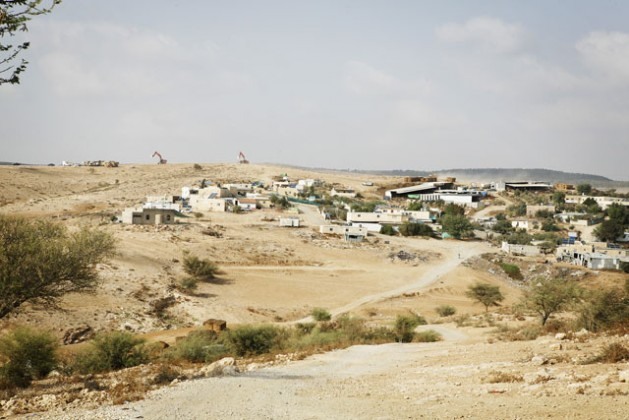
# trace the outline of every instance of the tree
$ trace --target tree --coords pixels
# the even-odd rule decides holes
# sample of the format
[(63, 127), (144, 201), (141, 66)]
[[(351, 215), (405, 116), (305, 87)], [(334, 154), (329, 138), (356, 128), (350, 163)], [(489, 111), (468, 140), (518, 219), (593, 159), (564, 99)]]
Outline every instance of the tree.
[(617, 240), (620, 236), (623, 236), (624, 232), (624, 226), (616, 221), (614, 220), (604, 220), (600, 225), (595, 228), (593, 232), (596, 237), (601, 241), (608, 242), (613, 242)]
[(592, 198), (586, 198), (588, 199), (584, 200), (580, 207), (586, 212), (589, 214), (594, 214), (599, 213), (603, 210), (601, 208), (596, 201)]
[(457, 239), (465, 238), (474, 236), (472, 223), (464, 216), (462, 215), (457, 215), (445, 214), (441, 219), (442, 230)]
[[(27, 24), (32, 17), (48, 13), (62, 0), (0, 0), (0, 38), (13, 37), (18, 32), (23, 32), (27, 31)], [(21, 59), (18, 64), (13, 64), (14, 60), (18, 60), (18, 56), (29, 47), (30, 42), (23, 42), (17, 45), (0, 42), (0, 85), (7, 83), (16, 84), (20, 82), (20, 74), (25, 71), (28, 63), (25, 59)]]
[(499, 303), (503, 301), (505, 298), (500, 291), (500, 286), (493, 286), (488, 283), (477, 283), (468, 287), (464, 295), (469, 298), (485, 305), (485, 312), (489, 311), (489, 306), (500, 306)]
[(584, 195), (588, 195), (592, 193), (592, 187), (590, 184), (584, 183), (582, 184), (578, 184), (576, 188), (578, 194)]
[(443, 211), (445, 215), (464, 215), (465, 211), (465, 207), (452, 203), (448, 203), (448, 204), (444, 206)]
[(408, 204), (408, 205), (407, 209), (410, 211), (421, 211), (423, 208), (423, 202), (419, 200), (415, 200)]
[(104, 232), (86, 229), (70, 234), (62, 225), (46, 221), (33, 221), (16, 217), (0, 216), (0, 319), (20, 307), (23, 303), (28, 302), (54, 306), (60, 297), (68, 293), (93, 290), (99, 282), (95, 266), (114, 254), (115, 242), (112, 236)]
[(552, 198), (553, 203), (557, 206), (561, 206), (565, 204), (565, 199), (566, 195), (565, 193), (560, 191), (557, 191), (553, 193)]
[(506, 209), (507, 213), (514, 217), (522, 216), (526, 215), (527, 211), (527, 207), (525, 202), (521, 201), (520, 201), (515, 204), (511, 205), (509, 205)]
[(429, 237), (433, 236), (433, 232), (432, 228), (428, 225), (421, 223), (416, 223), (406, 222), (399, 226), (399, 232), (401, 235), (406, 237), (411, 236), (429, 236)]
[(620, 224), (625, 225), (629, 224), (629, 211), (626, 206), (624, 206), (618, 203), (613, 203), (607, 207), (606, 212), (610, 220), (616, 221)]
[(544, 325), (552, 314), (562, 311), (571, 305), (577, 302), (582, 294), (582, 289), (572, 280), (567, 280), (560, 278), (539, 278), (524, 293), (523, 299), (525, 306), (537, 313), (541, 317), (542, 325)]

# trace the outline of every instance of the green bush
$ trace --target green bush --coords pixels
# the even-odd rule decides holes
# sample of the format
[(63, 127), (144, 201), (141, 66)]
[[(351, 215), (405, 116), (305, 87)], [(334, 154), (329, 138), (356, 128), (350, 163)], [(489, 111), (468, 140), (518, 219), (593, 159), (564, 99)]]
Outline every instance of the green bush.
[(136, 337), (127, 332), (119, 332), (118, 331), (99, 335), (91, 342), (91, 347), (78, 355), (75, 364), (74, 368), (81, 373), (95, 373), (122, 369), (139, 365), (146, 362), (148, 359), (146, 351), (143, 347), (144, 340)]
[(228, 352), (226, 346), (218, 341), (219, 337), (216, 332), (208, 330), (198, 330), (190, 332), (184, 339), (177, 342), (176, 346), (172, 350), (172, 356), (179, 360), (184, 360), (195, 363), (212, 362), (225, 356)]
[(379, 233), (390, 236), (393, 236), (397, 234), (397, 233), (395, 229), (392, 225), (384, 224), (386, 225), (382, 225)]
[(0, 368), (0, 388), (28, 387), (32, 380), (44, 377), (57, 366), (56, 350), (57, 346), (56, 341), (50, 334), (25, 327), (20, 327), (0, 338), (0, 358), (4, 363)]
[(64, 225), (40, 219), (29, 219), (0, 215), (0, 319), (17, 309), (26, 302), (54, 305), (63, 296), (69, 293), (92, 291), (98, 284), (98, 273), (96, 266), (113, 255), (115, 251), (115, 240), (112, 235), (104, 232), (84, 229), (70, 234)]
[(433, 330), (425, 330), (427, 331), (423, 331), (415, 333), (413, 341), (416, 342), (436, 342), (442, 340), (442, 335), (437, 332)]
[(399, 233), (403, 236), (407, 237), (412, 236), (426, 236), (431, 237), (435, 234), (433, 230), (428, 224), (418, 223), (406, 222), (399, 226)]
[(395, 338), (396, 342), (408, 343), (412, 341), (415, 335), (414, 330), (417, 326), (427, 324), (424, 318), (420, 316), (412, 314), (414, 315), (397, 315), (394, 327)]
[(186, 255), (183, 259), (183, 266), (184, 270), (187, 274), (200, 280), (204, 280), (205, 281), (214, 278), (217, 271), (218, 271), (218, 267), (213, 263), (207, 259), (200, 259), (199, 257), (191, 255)]
[(519, 266), (512, 264), (501, 262), (500, 266), (507, 275), (511, 278), (517, 280), (523, 280), (523, 277), (520, 270)]
[(454, 315), (456, 312), (456, 308), (450, 305), (441, 305), (437, 307), (436, 306), (435, 310), (439, 316), (444, 317)]
[(314, 308), (311, 313), (311, 315), (315, 321), (319, 322), (332, 320), (331, 319), (332, 317), (330, 313), (326, 309), (322, 308)]
[(228, 344), (237, 356), (244, 356), (257, 355), (269, 352), (273, 348), (278, 346), (278, 339), (282, 336), (280, 328), (272, 325), (263, 325), (259, 326), (242, 326), (229, 332), (227, 336), (227, 340)]

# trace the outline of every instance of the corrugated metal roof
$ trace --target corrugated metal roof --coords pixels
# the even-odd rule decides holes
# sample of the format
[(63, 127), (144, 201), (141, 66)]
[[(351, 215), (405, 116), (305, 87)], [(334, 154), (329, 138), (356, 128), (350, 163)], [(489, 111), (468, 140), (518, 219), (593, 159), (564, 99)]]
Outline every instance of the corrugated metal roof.
[(407, 187), (400, 188), (387, 191), (388, 192), (398, 194), (412, 193), (413, 192), (422, 191), (437, 188), (443, 185), (450, 184), (446, 182), (431, 182), (429, 183), (424, 183), (419, 185)]

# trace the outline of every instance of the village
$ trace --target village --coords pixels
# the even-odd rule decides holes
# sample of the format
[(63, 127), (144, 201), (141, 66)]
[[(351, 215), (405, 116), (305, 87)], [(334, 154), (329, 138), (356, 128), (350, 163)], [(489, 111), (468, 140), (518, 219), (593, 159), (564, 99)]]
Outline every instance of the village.
[[(383, 189), (369, 181), (362, 182), (363, 194), (343, 185), (330, 185), (319, 179), (292, 179), (285, 173), (266, 181), (215, 183), (207, 179), (200, 180), (196, 186), (183, 186), (177, 195), (148, 195), (141, 207), (127, 208), (114, 220), (126, 224), (152, 225), (173, 224), (186, 218), (207, 213), (232, 213), (251, 212), (278, 207), (282, 212), (277, 221), (279, 226), (297, 228), (305, 226), (298, 210), (305, 205), (315, 208), (320, 216), (320, 225), (314, 226), (320, 234), (334, 235), (347, 242), (361, 242), (371, 234), (400, 234), (400, 226), (421, 224), (427, 227), (422, 235), (443, 238), (461, 238), (461, 232), (451, 232), (439, 223), (448, 206), (457, 206), (470, 223), (462, 236), (488, 240), (496, 244), (505, 253), (513, 256), (540, 257), (594, 269), (629, 270), (629, 249), (622, 245), (629, 242), (629, 232), (620, 231), (615, 238), (600, 232), (595, 228), (605, 221), (605, 212), (611, 206), (629, 211), (629, 199), (625, 196), (607, 196), (603, 191), (596, 195), (577, 193), (577, 185), (536, 181), (502, 181), (490, 183), (457, 183), (455, 178), (449, 177), (439, 181), (436, 176), (422, 177), (406, 177), (399, 188)], [(580, 186), (591, 192), (591, 185)]]

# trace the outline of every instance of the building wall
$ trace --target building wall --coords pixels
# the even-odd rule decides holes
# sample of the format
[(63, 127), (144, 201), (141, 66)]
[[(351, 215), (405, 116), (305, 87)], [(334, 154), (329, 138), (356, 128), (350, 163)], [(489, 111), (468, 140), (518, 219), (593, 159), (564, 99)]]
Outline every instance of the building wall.
[(539, 247), (531, 245), (524, 245), (510, 244), (506, 242), (502, 242), (502, 246), (501, 249), (508, 254), (516, 255), (529, 256), (537, 256), (541, 254)]
[(175, 223), (176, 212), (174, 210), (154, 209), (125, 209), (122, 215), (122, 222), (129, 224), (154, 225), (157, 224), (171, 224)]
[(300, 225), (300, 220), (299, 218), (285, 217), (281, 217), (279, 221), (281, 227), (299, 227)]
[(368, 232), (367, 228), (358, 226), (353, 226), (331, 225), (320, 225), (320, 233), (327, 234), (332, 234), (343, 235), (347, 233), (354, 235), (358, 235), (367, 236)]
[(226, 212), (226, 200), (222, 198), (206, 198), (202, 196), (195, 195), (191, 195), (189, 201), (191, 208), (196, 211), (222, 212)]
[(347, 212), (347, 222), (355, 222), (378, 223), (400, 224), (409, 221), (409, 216), (402, 214), (379, 213), (365, 212)]

